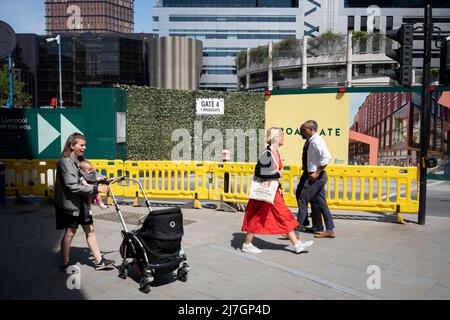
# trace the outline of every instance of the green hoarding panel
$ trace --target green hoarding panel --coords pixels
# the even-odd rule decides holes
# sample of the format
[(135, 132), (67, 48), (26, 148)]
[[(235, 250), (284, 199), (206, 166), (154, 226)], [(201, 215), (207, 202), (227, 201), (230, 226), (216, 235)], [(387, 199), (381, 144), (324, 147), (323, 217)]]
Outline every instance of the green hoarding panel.
[[(88, 129), (87, 140), (87, 146), (86, 157), (100, 159), (119, 159), (126, 160), (127, 154), (126, 142), (118, 141), (117, 137), (121, 130), (126, 136), (126, 105), (127, 103), (126, 94), (123, 90), (114, 88), (83, 88), (82, 92), (83, 100), (83, 106), (86, 117), (86, 125)], [(125, 119), (119, 129), (117, 127), (117, 118), (123, 116)]]
[(74, 132), (85, 133), (85, 121), (83, 113), (78, 109), (2, 109), (0, 113), (0, 123), (1, 149), (0, 154), (1, 158), (24, 159), (58, 159), (67, 137)]
[[(84, 134), (87, 140), (87, 146), (86, 157), (92, 159), (119, 159), (126, 160), (127, 155), (126, 140), (126, 93), (119, 89), (96, 89), (83, 89), (83, 108), (45, 109), (0, 109), (0, 158), (7, 159), (58, 159), (67, 139), (72, 133), (77, 132)], [(118, 134), (121, 136), (120, 143), (116, 143)], [(119, 117), (121, 126), (117, 127), (116, 122)]]

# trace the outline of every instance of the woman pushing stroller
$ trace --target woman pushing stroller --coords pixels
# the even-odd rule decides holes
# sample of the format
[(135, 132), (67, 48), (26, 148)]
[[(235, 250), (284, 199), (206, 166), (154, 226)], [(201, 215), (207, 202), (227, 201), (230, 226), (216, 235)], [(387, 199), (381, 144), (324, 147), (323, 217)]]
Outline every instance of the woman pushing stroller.
[(86, 139), (81, 133), (73, 133), (67, 140), (59, 162), (58, 161), (55, 188), (55, 198), (56, 226), (58, 230), (65, 230), (64, 234), (61, 241), (61, 262), (60, 269), (65, 272), (70, 265), (69, 254), (72, 240), (80, 224), (85, 232), (87, 243), (95, 260), (95, 270), (111, 269), (116, 261), (102, 258), (94, 230), (92, 214), (85, 208), (86, 196), (92, 197), (99, 192), (104, 193), (108, 193), (109, 187), (104, 185), (98, 185), (84, 184), (80, 183), (80, 163), (83, 159), (84, 153), (86, 149)]

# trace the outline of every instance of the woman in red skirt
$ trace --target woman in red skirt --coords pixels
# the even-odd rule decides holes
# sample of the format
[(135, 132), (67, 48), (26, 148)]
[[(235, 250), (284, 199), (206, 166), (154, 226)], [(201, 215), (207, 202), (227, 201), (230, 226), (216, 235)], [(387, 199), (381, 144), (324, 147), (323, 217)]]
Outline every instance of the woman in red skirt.
[(284, 202), (281, 186), (282, 164), (278, 148), (284, 144), (284, 134), (280, 128), (269, 128), (266, 134), (267, 149), (261, 156), (256, 166), (254, 175), (259, 178), (271, 180), (276, 179), (279, 181), (279, 187), (276, 193), (273, 204), (266, 202), (250, 199), (248, 203), (243, 222), (242, 231), (247, 233), (246, 239), (242, 247), (242, 252), (253, 253), (258, 253), (263, 252), (252, 244), (254, 234), (286, 234), (294, 246), (296, 253), (300, 253), (313, 244), (313, 241), (301, 242), (298, 238), (293, 229), (299, 225), (292, 213), (287, 207)]

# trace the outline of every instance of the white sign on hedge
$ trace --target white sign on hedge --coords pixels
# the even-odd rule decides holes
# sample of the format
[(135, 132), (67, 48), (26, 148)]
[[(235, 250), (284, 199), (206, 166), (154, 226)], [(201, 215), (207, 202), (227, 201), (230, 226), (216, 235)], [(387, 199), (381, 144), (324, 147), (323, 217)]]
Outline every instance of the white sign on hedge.
[(197, 115), (224, 115), (224, 99), (210, 99), (198, 98), (200, 99), (196, 99), (196, 103)]

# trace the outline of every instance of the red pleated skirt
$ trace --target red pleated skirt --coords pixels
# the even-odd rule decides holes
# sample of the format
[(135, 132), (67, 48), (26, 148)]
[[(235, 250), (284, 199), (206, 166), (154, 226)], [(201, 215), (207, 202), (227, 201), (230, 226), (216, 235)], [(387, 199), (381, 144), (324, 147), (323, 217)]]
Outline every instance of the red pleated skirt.
[(289, 208), (285, 205), (283, 197), (278, 190), (274, 199), (274, 203), (273, 205), (269, 203), (261, 201), (250, 199), (247, 206), (245, 213), (242, 227), (242, 231), (257, 234), (286, 234), (292, 231), (296, 227), (299, 225)]

